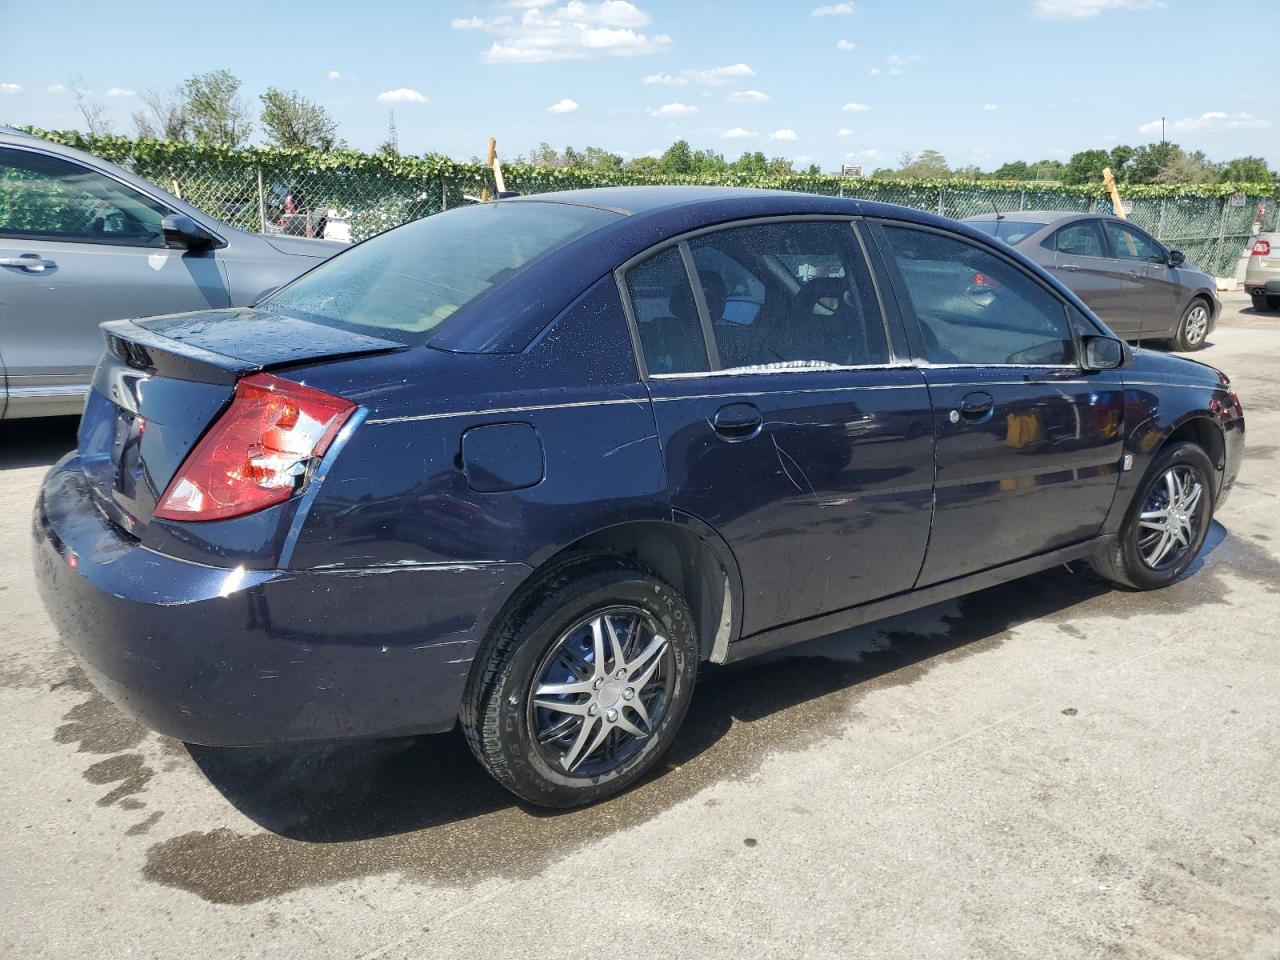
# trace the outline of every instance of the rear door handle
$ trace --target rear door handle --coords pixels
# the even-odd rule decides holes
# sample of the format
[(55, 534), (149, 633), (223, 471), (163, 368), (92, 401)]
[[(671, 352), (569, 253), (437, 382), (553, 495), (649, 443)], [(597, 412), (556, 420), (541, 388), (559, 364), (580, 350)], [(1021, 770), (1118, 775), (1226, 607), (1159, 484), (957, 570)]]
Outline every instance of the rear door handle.
[(45, 259), (36, 254), (23, 254), (16, 257), (0, 257), (0, 266), (20, 268), (28, 272), (37, 273), (56, 267), (56, 261)]
[(984, 392), (972, 392), (963, 398), (960, 405), (959, 416), (968, 422), (983, 422), (991, 416), (994, 408), (994, 401), (992, 396)]
[(1142, 279), (1144, 275), (1142, 273), (1134, 271), (1130, 271), (1125, 275), (1132, 279)]
[(1082, 268), (1075, 264), (1063, 264), (1061, 269), (1071, 272), (1075, 272)]
[(758, 408), (749, 403), (733, 403), (719, 408), (712, 421), (712, 425), (718, 435), (728, 440), (745, 440), (756, 436), (762, 428), (763, 418)]

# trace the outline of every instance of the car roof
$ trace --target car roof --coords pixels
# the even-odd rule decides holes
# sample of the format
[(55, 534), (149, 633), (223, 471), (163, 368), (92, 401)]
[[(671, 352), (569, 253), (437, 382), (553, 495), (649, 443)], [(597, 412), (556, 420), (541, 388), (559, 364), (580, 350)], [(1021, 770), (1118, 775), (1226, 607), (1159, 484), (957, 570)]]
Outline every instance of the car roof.
[(521, 269), (521, 282), (501, 283), (485, 296), (462, 308), (443, 324), (429, 345), (433, 348), (463, 353), (514, 353), (523, 350), (555, 315), (597, 283), (611, 281), (614, 269), (676, 237), (706, 228), (727, 226), (739, 221), (785, 217), (866, 217), (943, 229), (1037, 268), (1024, 255), (970, 225), (926, 211), (874, 201), (780, 190), (698, 186), (626, 186), (557, 192), (502, 199), (497, 204), (559, 203), (608, 210), (618, 215)]
[(1020, 222), (1046, 225), (1064, 220), (1101, 215), (1088, 212), (1078, 211), (1024, 210), (1011, 210), (979, 214), (962, 218), (966, 221), (990, 221), (998, 219), (1006, 219)]

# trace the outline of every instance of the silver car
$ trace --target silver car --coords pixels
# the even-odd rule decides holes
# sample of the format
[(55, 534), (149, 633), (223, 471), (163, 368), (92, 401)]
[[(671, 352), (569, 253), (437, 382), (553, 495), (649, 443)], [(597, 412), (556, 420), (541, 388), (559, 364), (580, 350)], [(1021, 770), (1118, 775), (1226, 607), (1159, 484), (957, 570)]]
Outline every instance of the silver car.
[(1243, 288), (1250, 294), (1255, 311), (1280, 311), (1280, 233), (1260, 233), (1255, 239), (1248, 258)]
[(98, 325), (103, 321), (210, 308), (248, 305), (345, 247), (339, 243), (284, 236), (263, 236), (240, 231), (214, 219), (115, 164), (14, 130), (0, 128), (0, 385), (0, 418), (79, 414), (92, 372), (104, 347)]
[(1101, 317), (1116, 334), (1127, 340), (1157, 339), (1170, 341), (1180, 351), (1200, 350), (1216, 323), (1221, 308), (1213, 278), (1187, 264), (1181, 251), (1173, 251), (1131, 223), (1112, 216), (1046, 211), (1020, 211), (1003, 214), (987, 214), (966, 218), (965, 222), (1008, 243), (1055, 275)]

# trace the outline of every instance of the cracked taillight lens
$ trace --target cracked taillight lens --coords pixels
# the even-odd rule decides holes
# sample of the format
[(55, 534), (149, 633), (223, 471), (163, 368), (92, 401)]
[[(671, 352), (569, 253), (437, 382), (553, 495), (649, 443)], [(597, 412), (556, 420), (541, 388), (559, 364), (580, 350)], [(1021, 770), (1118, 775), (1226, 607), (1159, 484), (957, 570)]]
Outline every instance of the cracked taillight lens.
[(356, 407), (348, 401), (269, 374), (257, 374), (238, 381), (232, 403), (189, 454), (158, 503), (153, 515), (161, 520), (202, 521), (224, 519), (252, 513), (288, 499), (303, 486), (309, 464), (322, 456)]

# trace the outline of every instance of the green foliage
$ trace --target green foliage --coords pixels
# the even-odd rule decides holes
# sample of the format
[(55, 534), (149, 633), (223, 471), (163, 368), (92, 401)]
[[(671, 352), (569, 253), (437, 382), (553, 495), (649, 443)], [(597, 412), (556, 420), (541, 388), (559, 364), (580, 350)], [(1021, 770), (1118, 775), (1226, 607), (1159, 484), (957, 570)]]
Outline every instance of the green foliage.
[(232, 148), (240, 147), (247, 143), (252, 130), (247, 107), (238, 94), (241, 82), (227, 70), (216, 70), (203, 74), (194, 75), (185, 82), (188, 115), (192, 132), (197, 142)]
[(1078, 152), (1071, 157), (1062, 176), (1064, 184), (1071, 185), (1102, 184), (1102, 169), (1111, 165), (1111, 155), (1105, 150), (1096, 149)]
[(285, 91), (270, 86), (260, 98), (262, 103), (261, 121), (269, 142), (274, 146), (287, 149), (306, 149), (329, 150), (335, 147), (337, 122), (331, 118), (322, 106), (302, 96), (296, 91)]

